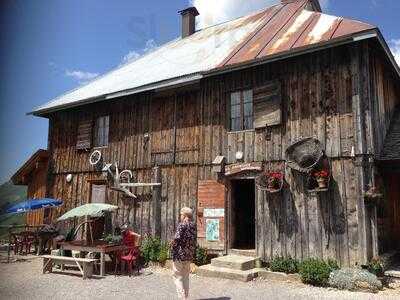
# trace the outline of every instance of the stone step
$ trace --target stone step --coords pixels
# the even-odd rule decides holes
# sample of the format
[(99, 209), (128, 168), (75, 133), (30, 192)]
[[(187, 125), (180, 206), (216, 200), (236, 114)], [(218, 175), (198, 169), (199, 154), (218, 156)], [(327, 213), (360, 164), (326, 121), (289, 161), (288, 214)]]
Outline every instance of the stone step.
[(215, 266), (216, 267), (220, 267), (230, 269), (246, 271), (260, 266), (260, 258), (249, 257), (245, 256), (233, 255), (228, 255), (226, 256), (222, 256), (215, 258), (214, 257), (211, 261), (211, 265)]
[(214, 266), (210, 264), (202, 266), (196, 269), (196, 274), (199, 276), (218, 278), (222, 278), (226, 279), (237, 280), (247, 282), (252, 280), (258, 276), (259, 269), (243, 270), (232, 269)]
[(385, 271), (384, 275), (386, 276), (395, 278), (400, 280), (400, 267), (390, 270)]
[(256, 250), (254, 249), (229, 249), (228, 252), (228, 254), (235, 255), (239, 255), (251, 257), (257, 257)]

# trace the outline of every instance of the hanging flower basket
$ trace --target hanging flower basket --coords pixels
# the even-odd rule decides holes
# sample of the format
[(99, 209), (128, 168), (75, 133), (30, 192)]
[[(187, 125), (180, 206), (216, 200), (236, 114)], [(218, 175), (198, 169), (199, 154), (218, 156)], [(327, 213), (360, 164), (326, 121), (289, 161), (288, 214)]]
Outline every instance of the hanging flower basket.
[(276, 193), (281, 191), (283, 187), (284, 175), (283, 173), (278, 171), (273, 171), (275, 172), (266, 172), (262, 174), (256, 178), (256, 184), (260, 190), (264, 190), (270, 193)]
[(318, 188), (321, 189), (325, 189), (327, 188), (330, 175), (328, 171), (326, 170), (321, 170), (319, 171), (315, 171), (313, 175), (315, 179), (318, 184)]
[(309, 175), (307, 184), (308, 186), (308, 192), (325, 192), (329, 190), (331, 176), (329, 171), (327, 169), (324, 169), (320, 170), (315, 170), (310, 172)]
[(365, 200), (372, 202), (374, 202), (379, 201), (382, 197), (383, 199), (383, 194), (380, 192), (378, 188), (373, 186), (369, 186), (369, 188), (365, 193), (364, 191), (364, 196)]

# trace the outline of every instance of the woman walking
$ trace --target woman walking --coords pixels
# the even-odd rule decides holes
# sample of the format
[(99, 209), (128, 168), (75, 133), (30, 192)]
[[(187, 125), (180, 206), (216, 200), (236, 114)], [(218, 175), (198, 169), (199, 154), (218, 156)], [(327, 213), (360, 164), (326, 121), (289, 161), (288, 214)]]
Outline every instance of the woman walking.
[(174, 279), (179, 299), (188, 299), (189, 293), (189, 282), (190, 264), (192, 261), (194, 256), (196, 244), (196, 227), (193, 221), (193, 210), (187, 207), (181, 208), (180, 217), (180, 222), (177, 228), (175, 236), (172, 242), (173, 274)]

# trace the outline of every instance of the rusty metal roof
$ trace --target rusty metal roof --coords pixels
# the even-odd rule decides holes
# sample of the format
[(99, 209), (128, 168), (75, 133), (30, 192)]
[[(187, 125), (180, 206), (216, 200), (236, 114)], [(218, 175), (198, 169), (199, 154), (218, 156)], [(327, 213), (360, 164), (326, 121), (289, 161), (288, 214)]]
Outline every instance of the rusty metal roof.
[(318, 12), (306, 10), (305, 5), (307, 1), (299, 1), (288, 4), (274, 6), (265, 10), (265, 14), (262, 23), (253, 34), (233, 51), (223, 62), (220, 66), (225, 66), (262, 58), (282, 52), (286, 52), (297, 49), (306, 47), (351, 35), (376, 28), (376, 27), (362, 22), (328, 15)]
[(306, 10), (308, 0), (299, 0), (286, 4), (279, 4), (247, 16), (228, 22), (203, 29), (184, 39), (179, 38), (158, 48), (153, 52), (108, 73), (35, 109), (32, 114), (40, 116), (50, 112), (84, 104), (141, 92), (158, 88), (177, 85), (199, 80), (207, 73), (226, 67), (249, 63), (281, 53), (286, 53), (299, 49), (303, 49), (377, 28), (374, 26), (353, 20), (328, 15), (315, 11)]

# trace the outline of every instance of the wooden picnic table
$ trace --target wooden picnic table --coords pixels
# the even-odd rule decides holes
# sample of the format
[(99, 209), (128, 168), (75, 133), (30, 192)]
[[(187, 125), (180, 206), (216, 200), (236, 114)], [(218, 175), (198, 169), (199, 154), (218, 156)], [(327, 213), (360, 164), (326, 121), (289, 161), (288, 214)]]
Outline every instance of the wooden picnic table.
[(113, 244), (108, 244), (103, 241), (96, 241), (89, 245), (85, 245), (86, 241), (73, 241), (69, 242), (59, 242), (58, 244), (62, 250), (71, 250), (85, 252), (91, 252), (100, 254), (100, 276), (105, 276), (105, 254), (109, 254), (121, 251), (125, 251), (131, 249), (131, 247), (125, 245)]

